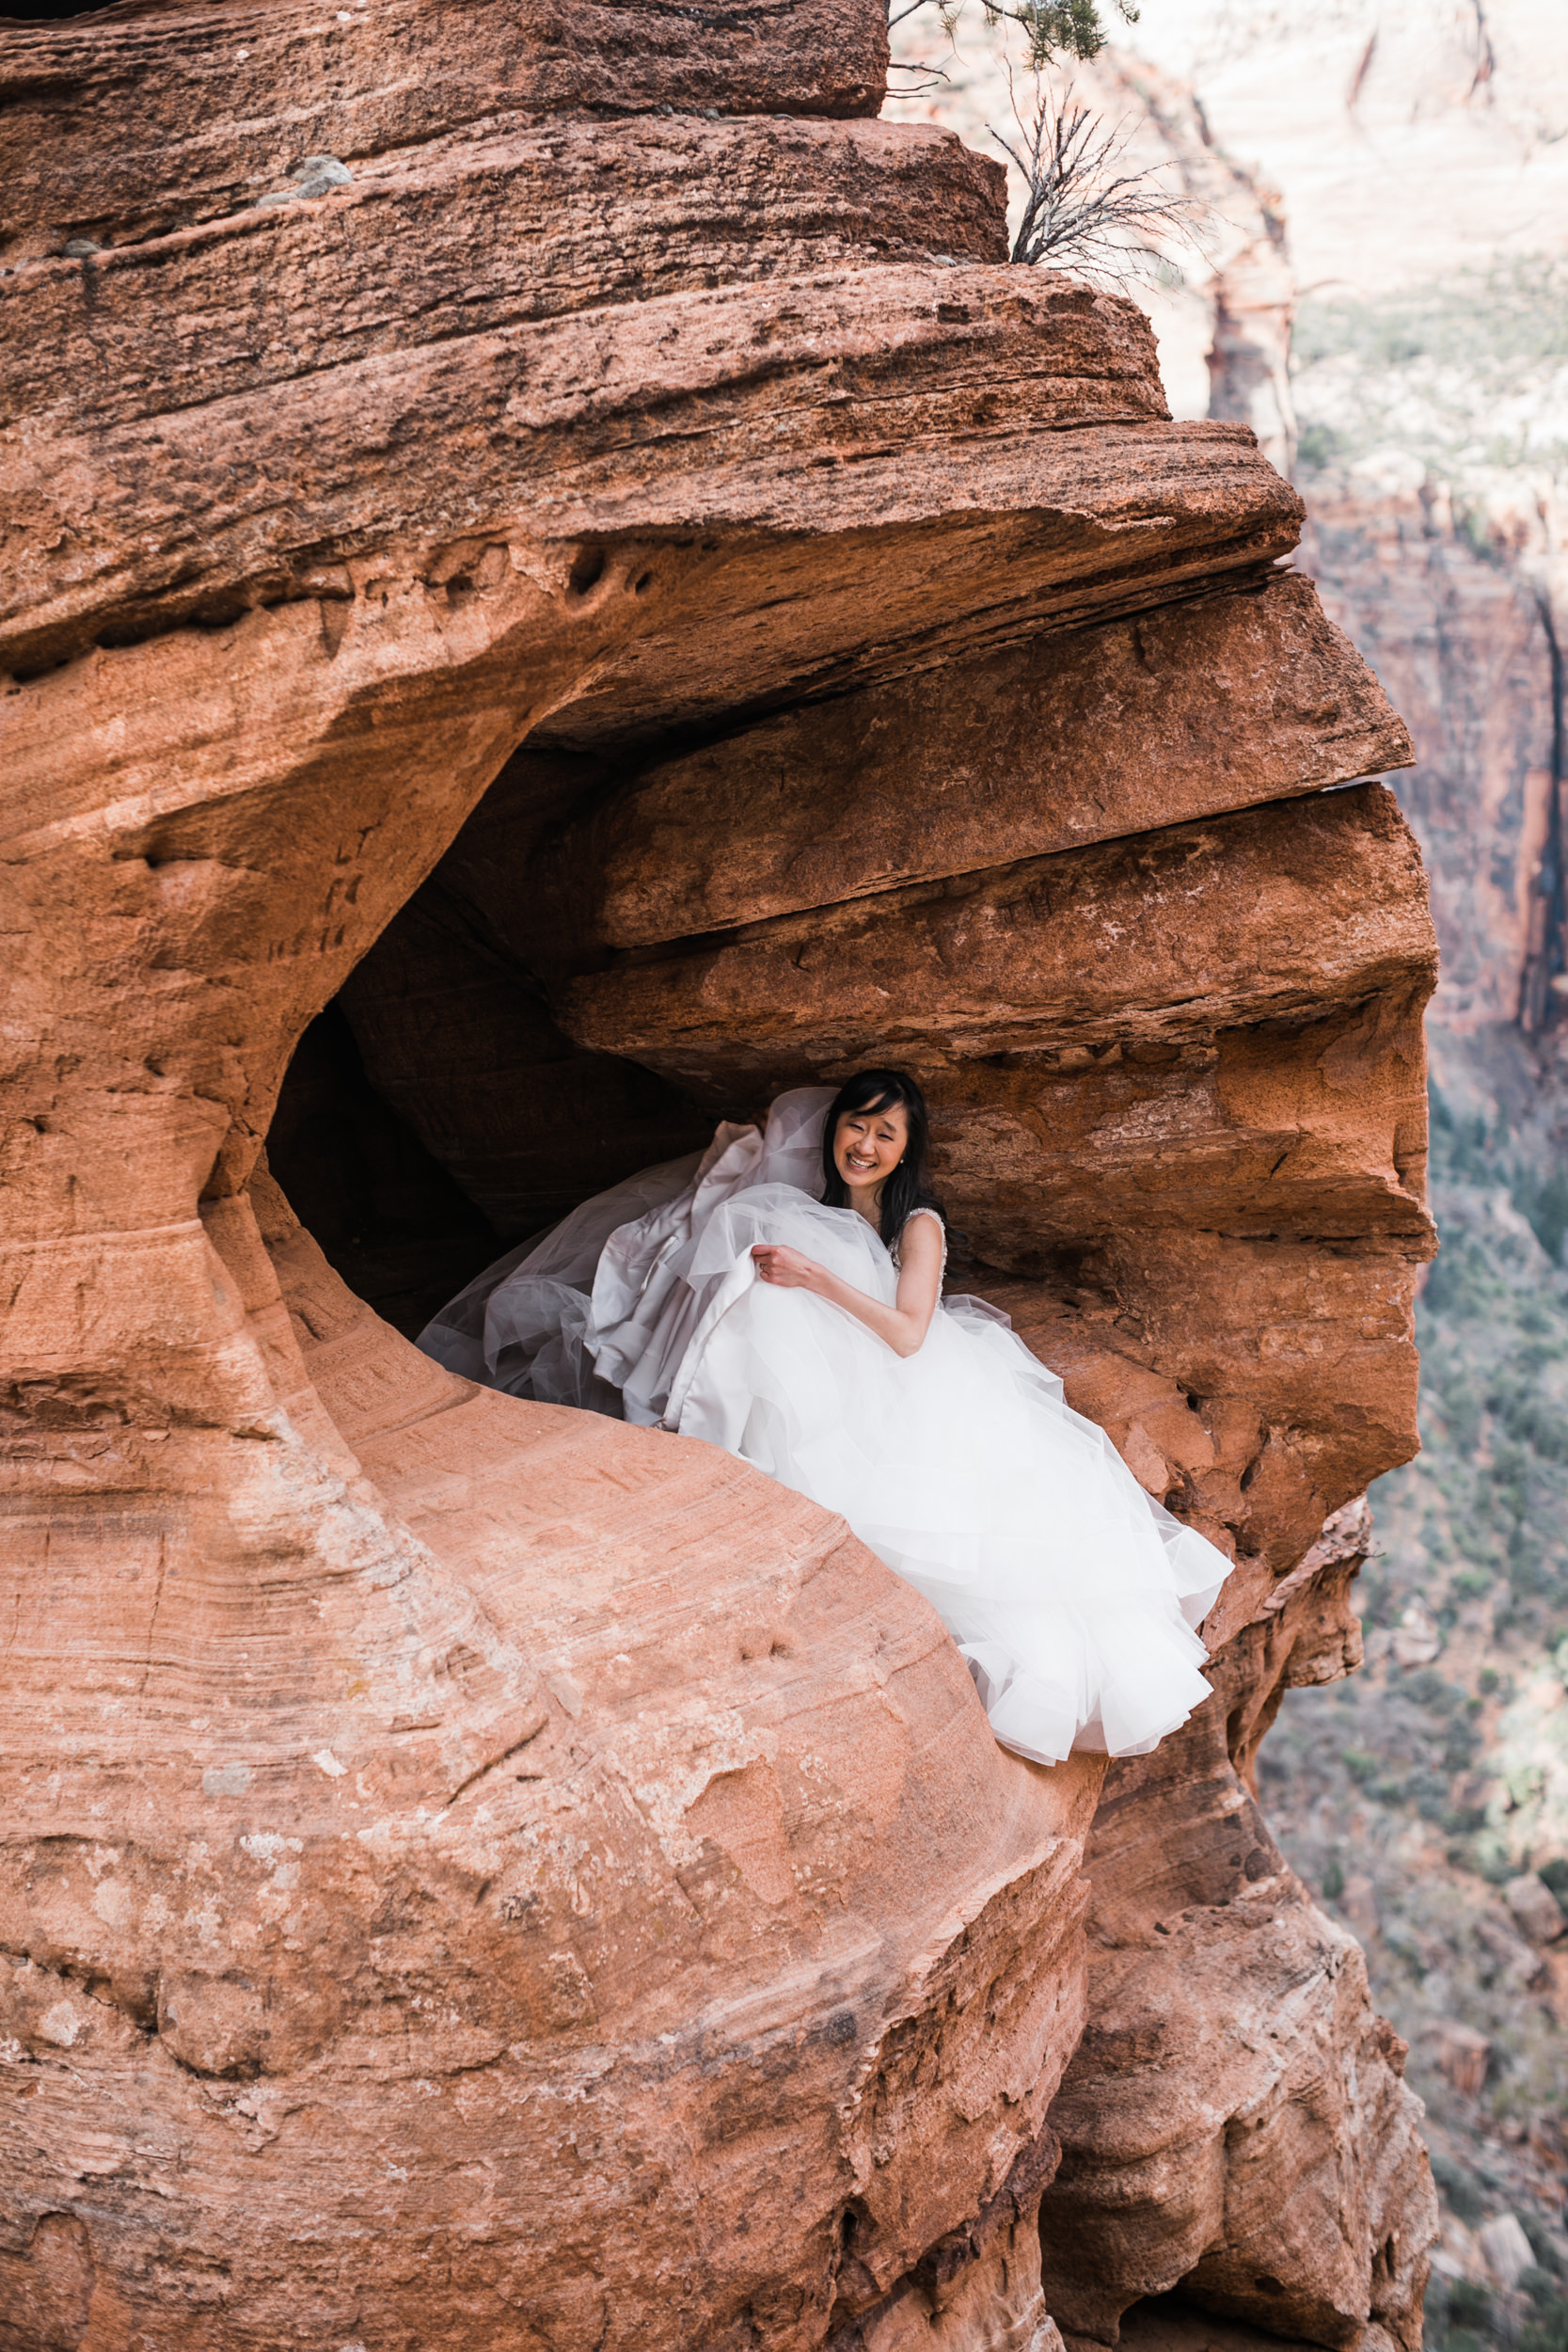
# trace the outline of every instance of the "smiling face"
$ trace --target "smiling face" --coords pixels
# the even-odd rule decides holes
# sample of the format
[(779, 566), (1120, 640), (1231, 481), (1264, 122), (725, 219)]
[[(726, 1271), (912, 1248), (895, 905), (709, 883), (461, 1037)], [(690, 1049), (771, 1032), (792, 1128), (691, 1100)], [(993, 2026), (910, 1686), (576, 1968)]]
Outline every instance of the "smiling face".
[(908, 1142), (908, 1114), (903, 1104), (892, 1104), (884, 1108), (853, 1110), (841, 1114), (834, 1137), (833, 1153), (836, 1168), (858, 1208), (868, 1205), (899, 1163)]

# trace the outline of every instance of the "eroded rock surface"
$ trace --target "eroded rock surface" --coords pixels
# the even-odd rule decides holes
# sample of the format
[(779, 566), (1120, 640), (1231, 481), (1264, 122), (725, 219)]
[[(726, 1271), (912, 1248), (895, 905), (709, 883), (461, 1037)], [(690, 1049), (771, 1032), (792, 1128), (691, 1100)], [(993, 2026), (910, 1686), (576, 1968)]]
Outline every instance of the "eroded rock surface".
[[(974, 664), (958, 663), (808, 710), (796, 710), (648, 770), (548, 844), (548, 875), (562, 909), (560, 951), (649, 945), (830, 905), (935, 876), (957, 874), (1146, 830), (1151, 805), (1169, 822), (1271, 801), (1407, 759), (1407, 739), (1345, 640), (1328, 626), (1305, 581), (1285, 574), (1254, 590), (1171, 605), (1136, 621), (1039, 639)], [(1232, 737), (1218, 707), (1236, 697), (1252, 722)]]
[[(1408, 756), (1402, 727), (1288, 557), (1300, 507), (1240, 425), (1172, 424), (1138, 314), (1080, 283), (1006, 267), (998, 173), (942, 135), (877, 121), (886, 12), (858, 0), (754, 9), (213, 7), (134, 0), (67, 26), (6, 28), (7, 831), (0, 1953), (0, 2333), (40, 2352), (264, 2352), (298, 2340), (387, 2347), (1050, 2349), (1177, 2285), (1218, 2313), (1334, 2347), (1410, 2333), (1428, 2217), (1408, 2106), (1352, 1951), (1278, 1869), (1241, 1779), (1282, 1683), (1349, 1662), (1353, 1498), (1415, 1444), (1408, 1297), (1425, 1254), (1418, 1015), (1433, 959), (1418, 860), (1375, 771)], [(1237, 1556), (1210, 1629), (1218, 1694), (1186, 1737), (1138, 1766), (1035, 1769), (999, 1751), (941, 1625), (834, 1520), (709, 1449), (454, 1382), (355, 1296), (292, 1214), (279, 1170), (354, 1195), (295, 1048), (326, 1009), (357, 1079), (466, 1205), (456, 1241), (488, 1251), (789, 1081), (896, 1053), (929, 1078), (946, 1187), (989, 1289), (1159, 1493)], [(1173, 2137), (1142, 2024), (1175, 1997)]]
[(1041, 2211), (1046, 2298), (1070, 2341), (1115, 2343), (1128, 2305), (1176, 2287), (1207, 2312), (1321, 2344), (1358, 2345), (1370, 2323), (1415, 2352), (1421, 2342), (1420, 2291), (1437, 2209), (1417, 2125), (1421, 2108), (1402, 2082), (1404, 2045), (1370, 2010), (1360, 1947), (1314, 1906), (1275, 1849), (1241, 1772), (1286, 1686), (1332, 1678), (1359, 1657), (1344, 1591), (1366, 1536), (1364, 1505), (1334, 1524), (1318, 1555), (1276, 1590), (1263, 1617), (1227, 1644), (1216, 1661), (1216, 1701), (1150, 1758), (1112, 1764), (1090, 1838), (1090, 2022), (1052, 2113), (1065, 2153)]

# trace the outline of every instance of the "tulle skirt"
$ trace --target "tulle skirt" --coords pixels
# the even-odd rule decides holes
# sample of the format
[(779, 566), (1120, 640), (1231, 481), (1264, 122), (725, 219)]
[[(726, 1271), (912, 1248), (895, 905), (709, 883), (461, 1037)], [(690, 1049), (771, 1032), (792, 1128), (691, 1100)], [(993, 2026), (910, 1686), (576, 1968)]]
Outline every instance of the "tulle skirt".
[(1042, 1764), (1085, 1749), (1123, 1756), (1148, 1752), (1210, 1695), (1197, 1628), (1229, 1568), (1226, 1556), (1148, 1497), (1101, 1429), (1067, 1406), (1060, 1382), (980, 1299), (944, 1298), (920, 1350), (902, 1359), (853, 1317), (809, 1293), (761, 1282), (749, 1252), (757, 1241), (791, 1244), (868, 1295), (893, 1303), (898, 1269), (879, 1237), (854, 1210), (827, 1208), (811, 1192), (826, 1092), (814, 1089), (776, 1104), (766, 1141), (752, 1129), (722, 1128), (704, 1157), (651, 1170), (577, 1212), (540, 1245), (493, 1267), (429, 1326), (420, 1343), (453, 1369), (521, 1393), (588, 1406), (716, 1443), (831, 1510), (936, 1608), (967, 1662), (997, 1739)]

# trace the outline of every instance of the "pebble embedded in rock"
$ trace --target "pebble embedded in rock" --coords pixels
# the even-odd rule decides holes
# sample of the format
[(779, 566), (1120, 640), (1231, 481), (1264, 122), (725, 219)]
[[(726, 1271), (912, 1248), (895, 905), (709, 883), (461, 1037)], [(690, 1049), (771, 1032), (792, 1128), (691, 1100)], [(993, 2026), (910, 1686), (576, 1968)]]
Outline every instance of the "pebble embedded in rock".
[(287, 176), (302, 184), (318, 179), (327, 185), (341, 185), (351, 182), (353, 173), (340, 159), (328, 154), (310, 156), (291, 168)]
[(273, 190), (258, 199), (257, 209), (273, 208), (296, 201), (317, 198), (352, 182), (353, 172), (335, 156), (318, 155), (307, 158), (291, 167), (287, 177), (295, 183), (291, 187)]

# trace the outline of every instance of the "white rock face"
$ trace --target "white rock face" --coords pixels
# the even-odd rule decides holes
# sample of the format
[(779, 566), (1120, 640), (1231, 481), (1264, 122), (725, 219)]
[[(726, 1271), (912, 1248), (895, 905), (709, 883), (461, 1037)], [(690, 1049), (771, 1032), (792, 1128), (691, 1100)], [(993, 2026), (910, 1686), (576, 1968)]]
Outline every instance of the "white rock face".
[(1483, 17), (1442, 0), (1351, 0), (1311, 12), (1237, 0), (1151, 0), (1136, 27), (1137, 47), (1169, 72), (1196, 82), (1212, 135), (1229, 155), (1280, 187), (1301, 291), (1369, 295), (1435, 278), (1453, 267), (1560, 247), (1568, 206), (1568, 21), (1557, 0), (1495, 0)]

